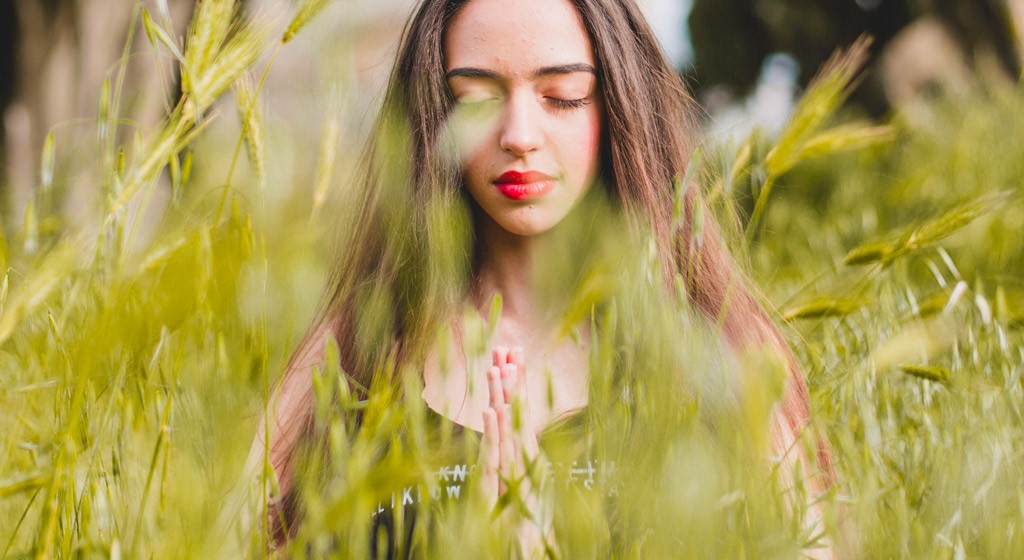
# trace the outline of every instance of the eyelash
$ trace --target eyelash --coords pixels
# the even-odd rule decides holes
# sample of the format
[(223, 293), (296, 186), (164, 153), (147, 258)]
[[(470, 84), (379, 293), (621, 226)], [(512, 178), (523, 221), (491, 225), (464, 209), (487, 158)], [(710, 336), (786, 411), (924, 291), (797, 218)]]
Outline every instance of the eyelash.
[(578, 109), (590, 104), (591, 102), (589, 98), (571, 99), (567, 100), (553, 97), (549, 97), (548, 99), (557, 109)]
[[(591, 104), (591, 99), (587, 97), (576, 99), (564, 99), (553, 97), (545, 97), (557, 110), (568, 110), (579, 109)], [(471, 101), (465, 101), (457, 100), (456, 102), (462, 104), (472, 106), (480, 106), (488, 102), (497, 101), (496, 97)]]

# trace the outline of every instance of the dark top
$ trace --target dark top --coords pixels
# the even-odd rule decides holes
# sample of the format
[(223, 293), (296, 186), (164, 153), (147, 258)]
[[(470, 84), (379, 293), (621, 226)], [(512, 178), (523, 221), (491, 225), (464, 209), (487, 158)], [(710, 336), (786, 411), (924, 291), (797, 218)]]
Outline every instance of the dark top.
[[(428, 507), (437, 512), (448, 503), (466, 500), (467, 486), (474, 478), (477, 467), (475, 458), (466, 457), (465, 449), (477, 449), (482, 434), (457, 424), (427, 406), (428, 421), (432, 429), (450, 429), (458, 451), (449, 461), (443, 461), (436, 470), (429, 475), (437, 483), (429, 487), (425, 484), (413, 485), (392, 492), (390, 499), (385, 498), (370, 512), (372, 517), (370, 541), (370, 557), (391, 559), (421, 556), (413, 547), (413, 536), (420, 508)], [(596, 461), (586, 449), (586, 437), (584, 427), (584, 413), (577, 412), (550, 425), (539, 434), (541, 449), (558, 449), (558, 457), (552, 457), (547, 469), (556, 484), (585, 491), (597, 491), (599, 484), (609, 482), (615, 470), (615, 461)], [(610, 496), (617, 494), (613, 483), (605, 489)], [(398, 517), (402, 519), (401, 537), (397, 533)]]

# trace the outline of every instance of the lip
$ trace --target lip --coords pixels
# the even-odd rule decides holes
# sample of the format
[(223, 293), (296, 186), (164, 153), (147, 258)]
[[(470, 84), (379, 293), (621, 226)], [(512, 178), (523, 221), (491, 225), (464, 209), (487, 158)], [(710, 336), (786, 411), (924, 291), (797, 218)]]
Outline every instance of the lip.
[(523, 172), (511, 170), (505, 172), (493, 181), (499, 192), (509, 199), (520, 201), (539, 198), (555, 187), (556, 178), (538, 171), (529, 171)]

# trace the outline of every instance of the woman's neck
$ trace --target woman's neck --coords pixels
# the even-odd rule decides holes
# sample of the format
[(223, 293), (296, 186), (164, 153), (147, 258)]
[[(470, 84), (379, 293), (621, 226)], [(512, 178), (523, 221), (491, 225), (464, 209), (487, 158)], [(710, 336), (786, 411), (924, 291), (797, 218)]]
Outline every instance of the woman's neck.
[(500, 294), (502, 299), (502, 316), (513, 317), (521, 321), (533, 322), (541, 319), (537, 313), (535, 285), (533, 270), (539, 243), (537, 238), (532, 236), (521, 236), (509, 232), (485, 217), (479, 225), (477, 241), (480, 245), (475, 304), (484, 313), (495, 295)]

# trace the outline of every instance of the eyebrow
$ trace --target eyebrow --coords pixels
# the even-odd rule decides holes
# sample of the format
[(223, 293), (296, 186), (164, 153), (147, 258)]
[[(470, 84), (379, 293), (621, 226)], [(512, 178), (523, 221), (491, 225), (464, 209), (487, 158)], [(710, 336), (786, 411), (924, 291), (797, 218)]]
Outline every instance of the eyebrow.
[[(582, 72), (590, 73), (596, 76), (597, 72), (593, 66), (585, 63), (572, 63), (568, 64), (549, 66), (540, 68), (534, 71), (532, 77), (535, 79), (548, 76), (567, 74)], [(450, 70), (446, 74), (446, 80), (455, 77), (480, 78), (493, 79), (497, 80), (501, 78), (496, 72), (484, 69), (468, 67), (461, 67)]]

